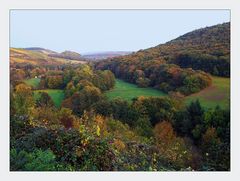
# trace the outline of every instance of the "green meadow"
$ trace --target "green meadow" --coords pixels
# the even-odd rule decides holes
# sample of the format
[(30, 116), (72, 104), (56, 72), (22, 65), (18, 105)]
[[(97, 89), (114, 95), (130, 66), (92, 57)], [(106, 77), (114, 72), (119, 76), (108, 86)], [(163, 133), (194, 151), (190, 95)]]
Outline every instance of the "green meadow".
[[(187, 105), (191, 103), (191, 101), (194, 101), (198, 99), (203, 107), (208, 109), (209, 108), (213, 108), (217, 106), (218, 105), (223, 108), (229, 108), (230, 102), (230, 78), (217, 77), (213, 76), (212, 79), (213, 81), (211, 86), (199, 92), (186, 97), (185, 96), (184, 103)], [(168, 96), (167, 94), (161, 91), (151, 88), (141, 88), (137, 87), (137, 85), (125, 82), (125, 81), (118, 79), (116, 79), (116, 83), (115, 87), (111, 90), (105, 93), (107, 97), (111, 100), (117, 98), (121, 98), (126, 100), (130, 102), (133, 98), (141, 96), (145, 96), (147, 97), (151, 96), (155, 97)]]
[(213, 80), (212, 85), (203, 90), (199, 92), (186, 97), (185, 99), (185, 103), (188, 104), (192, 101), (199, 99), (199, 100), (203, 107), (208, 108), (213, 108), (217, 106), (218, 105), (222, 108), (229, 108), (230, 104), (230, 78), (218, 77), (213, 76), (212, 79)]
[(134, 98), (136, 97), (143, 96), (149, 97), (150, 96), (156, 97), (163, 96), (167, 96), (167, 94), (163, 92), (149, 87), (147, 88), (139, 88), (137, 85), (125, 82), (125, 81), (118, 79), (116, 79), (116, 83), (115, 86), (112, 90), (108, 91), (105, 93), (107, 97), (111, 100), (117, 98), (121, 98), (125, 100), (130, 101)]
[[(184, 101), (187, 106), (192, 101), (199, 100), (203, 107), (208, 108), (213, 108), (218, 105), (223, 108), (229, 108), (230, 104), (230, 79), (228, 78), (218, 77), (212, 76), (213, 81), (211, 86), (199, 92), (186, 97)], [(139, 88), (137, 85), (129, 83), (119, 79), (116, 79), (115, 87), (111, 90), (106, 92), (105, 94), (110, 100), (118, 98), (121, 98), (130, 102), (133, 98), (141, 96), (151, 97), (150, 96), (156, 97), (169, 96), (163, 92), (150, 87), (146, 88)], [(34, 90), (34, 97), (36, 100), (39, 96), (39, 92), (44, 92), (48, 93), (53, 100), (56, 106), (59, 107), (64, 98), (64, 91), (57, 89), (48, 89), (44, 90)], [(23, 81), (32, 87), (36, 88), (39, 84), (41, 79), (37, 78), (34, 78)]]
[(24, 80), (24, 81), (26, 84), (35, 88), (37, 88), (39, 84), (41, 79), (37, 78), (32, 78), (30, 79)]
[(64, 98), (64, 91), (59, 89), (48, 89), (44, 90), (35, 90), (34, 93), (34, 99), (36, 100), (38, 99), (40, 95), (39, 92), (44, 92), (48, 93), (48, 94), (52, 99), (56, 107), (60, 107), (62, 102)]
[[(64, 98), (64, 91), (59, 89), (45, 89), (43, 90), (34, 90), (34, 99), (36, 100), (38, 99), (40, 95), (39, 92), (44, 92), (48, 93), (48, 94), (52, 99), (56, 107), (60, 107), (61, 104)], [(38, 78), (30, 78), (32, 79), (28, 79), (24, 81), (26, 84), (31, 86), (35, 88), (37, 88), (40, 82), (40, 79)]]

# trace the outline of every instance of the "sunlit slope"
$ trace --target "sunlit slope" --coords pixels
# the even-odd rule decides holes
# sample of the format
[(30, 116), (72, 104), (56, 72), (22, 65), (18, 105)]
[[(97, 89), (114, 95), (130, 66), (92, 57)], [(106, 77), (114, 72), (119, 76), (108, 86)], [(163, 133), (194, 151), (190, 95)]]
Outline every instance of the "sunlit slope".
[[(198, 99), (203, 107), (207, 109), (210, 108), (214, 108), (218, 105), (222, 108), (227, 109), (225, 108), (229, 108), (230, 104), (230, 79), (228, 78), (218, 77), (214, 76), (212, 77), (213, 81), (212, 85), (201, 91), (197, 93), (191, 95), (184, 98), (184, 103), (187, 105), (191, 103), (191, 101), (195, 101)], [(151, 96), (156, 97), (165, 96), (169, 96), (161, 91), (151, 88), (141, 88), (137, 87), (137, 85), (125, 82), (125, 81), (118, 79), (117, 78), (115, 87), (111, 90), (106, 92), (106, 95), (110, 100), (114, 99), (119, 98), (129, 101), (136, 97), (143, 96), (147, 97)]]
[(230, 108), (230, 78), (217, 77), (213, 76), (212, 79), (213, 80), (212, 85), (203, 90), (199, 92), (186, 97), (185, 101), (187, 105), (188, 104), (192, 101), (199, 99), (200, 103), (206, 108), (213, 108), (217, 106), (218, 105), (223, 108)]
[(10, 63), (13, 64), (17, 63), (21, 64), (26, 63), (26, 64), (39, 65), (53, 65), (68, 64), (72, 64), (85, 63), (84, 61), (74, 60), (64, 59), (62, 58), (50, 57), (46, 54), (42, 52), (33, 51), (19, 48), (10, 48)]

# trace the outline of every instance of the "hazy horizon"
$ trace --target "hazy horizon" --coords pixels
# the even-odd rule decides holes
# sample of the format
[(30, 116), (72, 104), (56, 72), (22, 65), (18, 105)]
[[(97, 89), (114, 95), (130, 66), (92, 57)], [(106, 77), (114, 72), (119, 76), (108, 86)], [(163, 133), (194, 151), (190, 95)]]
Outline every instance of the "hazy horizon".
[(10, 47), (20, 48), (35, 47), (39, 47), (59, 52), (67, 50), (74, 51), (82, 54), (118, 51), (139, 51), (137, 50), (148, 48), (167, 42), (193, 30), (226, 22), (230, 22), (230, 12), (227, 10), (10, 10)]

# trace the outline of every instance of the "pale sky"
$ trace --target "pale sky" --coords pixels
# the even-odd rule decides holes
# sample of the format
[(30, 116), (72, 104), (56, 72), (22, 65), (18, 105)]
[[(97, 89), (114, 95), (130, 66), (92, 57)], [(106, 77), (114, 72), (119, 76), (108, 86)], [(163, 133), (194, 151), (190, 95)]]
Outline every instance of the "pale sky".
[(10, 46), (18, 48), (35, 47), (40, 47), (60, 52), (67, 50), (71, 50), (83, 54), (89, 52), (116, 51), (135, 51), (155, 46), (159, 44), (164, 43), (188, 32), (196, 29), (221, 23), (230, 21), (230, 11), (226, 10), (11, 10), (10, 15)]

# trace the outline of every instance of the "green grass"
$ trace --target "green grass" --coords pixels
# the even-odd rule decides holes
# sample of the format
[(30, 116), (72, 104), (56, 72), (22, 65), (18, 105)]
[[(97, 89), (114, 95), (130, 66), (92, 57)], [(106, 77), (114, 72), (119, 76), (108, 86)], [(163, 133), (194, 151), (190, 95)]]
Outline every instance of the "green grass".
[[(212, 79), (213, 81), (211, 86), (199, 92), (186, 97), (184, 101), (186, 105), (190, 104), (190, 102), (199, 99), (200, 102), (203, 107), (207, 109), (210, 108), (214, 108), (218, 105), (223, 108), (229, 108), (230, 102), (230, 78), (217, 77), (213, 76)], [(130, 102), (134, 97), (144, 96), (148, 97), (149, 96), (168, 96), (168, 95), (158, 90), (151, 88), (141, 88), (137, 87), (137, 85), (129, 83), (126, 82), (122, 80), (116, 79), (116, 83), (115, 87), (111, 90), (105, 93), (107, 97), (111, 100), (117, 98), (121, 98)]]
[(37, 88), (40, 82), (40, 79), (38, 78), (30, 78), (32, 79), (28, 79), (24, 81), (27, 85), (32, 86), (35, 88)]
[[(61, 104), (64, 98), (64, 91), (59, 89), (47, 89), (43, 90), (35, 90), (34, 93), (34, 99), (36, 100), (38, 99), (40, 95), (39, 92), (45, 92), (49, 94), (49, 95), (52, 99), (56, 107), (60, 107)], [(37, 88), (40, 82), (40, 79), (38, 78), (30, 78), (32, 79), (28, 79), (24, 81), (26, 84), (35, 88)]]
[(116, 83), (114, 88), (112, 90), (108, 91), (105, 93), (107, 97), (111, 100), (117, 98), (121, 98), (128, 101), (131, 101), (132, 99), (133, 98), (141, 96), (145, 96), (147, 97), (152, 96), (157, 97), (161, 96), (165, 96), (168, 94), (166, 94), (161, 91), (151, 88), (141, 88), (137, 87), (137, 85), (129, 83), (126, 82), (122, 80), (116, 79)]
[(198, 93), (191, 95), (185, 98), (185, 103), (188, 104), (192, 101), (199, 99), (199, 100), (203, 107), (208, 108), (213, 108), (217, 106), (218, 105), (223, 108), (229, 108), (230, 102), (230, 78), (217, 77), (213, 76), (212, 78), (213, 82), (211, 86), (203, 90)]
[(64, 98), (64, 91), (59, 89), (48, 89), (44, 90), (35, 90), (34, 93), (34, 99), (36, 100), (38, 99), (40, 95), (39, 92), (44, 92), (48, 93), (48, 94), (52, 99), (56, 107), (60, 107), (61, 104)]

